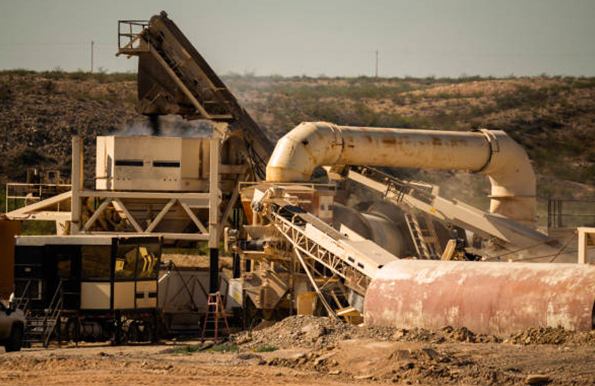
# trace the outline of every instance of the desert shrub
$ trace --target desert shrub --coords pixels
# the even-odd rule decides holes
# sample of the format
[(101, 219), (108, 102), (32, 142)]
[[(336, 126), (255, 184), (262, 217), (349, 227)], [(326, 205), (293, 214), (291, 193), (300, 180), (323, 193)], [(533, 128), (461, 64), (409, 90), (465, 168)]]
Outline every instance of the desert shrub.
[(0, 70), (0, 75), (8, 75), (23, 76), (33, 74), (36, 72), (31, 70), (26, 69), (22, 69), (18, 68), (20, 69)]
[(186, 345), (181, 347), (177, 347), (171, 351), (174, 354), (182, 355), (184, 354), (188, 355), (200, 350), (201, 349), (201, 345)]
[(579, 88), (579, 89), (584, 88), (591, 88), (595, 87), (595, 77), (587, 77), (589, 78), (583, 77), (579, 77), (581, 78), (574, 79), (572, 85), (572, 87)]
[(12, 99), (13, 95), (12, 94), (12, 90), (8, 82), (1, 82), (0, 85), (0, 102), (8, 102)]
[(89, 72), (85, 72), (81, 70), (77, 70), (76, 72), (71, 72), (67, 74), (67, 77), (68, 79), (77, 81), (86, 80), (90, 78), (90, 74)]
[(278, 350), (279, 348), (275, 346), (267, 345), (262, 345), (257, 347), (252, 351), (257, 352), (272, 352)]
[(50, 94), (56, 91), (56, 85), (53, 81), (49, 80), (49, 81), (43, 83), (43, 88), (46, 92), (46, 93)]
[(238, 350), (238, 346), (234, 344), (219, 344), (221, 345), (217, 345), (210, 349), (209, 351), (214, 352), (235, 352)]
[(532, 87), (521, 85), (523, 86), (517, 86), (517, 89), (513, 92), (509, 92), (496, 95), (495, 100), (497, 109), (502, 110), (525, 107), (523, 108), (531, 108), (543, 106), (547, 103), (550, 93), (549, 87), (531, 88)]
[(68, 73), (64, 72), (60, 67), (56, 67), (50, 71), (41, 72), (41, 76), (46, 79), (57, 80), (63, 79), (67, 77)]
[(47, 158), (43, 155), (36, 149), (29, 147), (23, 150), (17, 157), (17, 162), (24, 165), (32, 166), (37, 165), (44, 161)]

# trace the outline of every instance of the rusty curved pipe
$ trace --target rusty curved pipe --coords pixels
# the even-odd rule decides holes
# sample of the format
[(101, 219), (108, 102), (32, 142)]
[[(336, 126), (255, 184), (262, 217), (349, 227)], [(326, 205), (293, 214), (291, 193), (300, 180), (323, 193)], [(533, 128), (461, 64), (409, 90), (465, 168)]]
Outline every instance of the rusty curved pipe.
[(351, 165), (468, 170), (488, 174), (491, 184), (491, 200), (490, 211), (521, 222), (534, 222), (536, 202), (536, 179), (529, 159), (523, 148), (503, 131), (495, 130), (483, 130), (479, 132), (461, 132), (407, 129), (367, 128), (340, 126), (325, 122), (306, 122), (299, 125), (279, 140), (267, 165), (267, 181), (273, 182), (308, 181), (316, 166)]

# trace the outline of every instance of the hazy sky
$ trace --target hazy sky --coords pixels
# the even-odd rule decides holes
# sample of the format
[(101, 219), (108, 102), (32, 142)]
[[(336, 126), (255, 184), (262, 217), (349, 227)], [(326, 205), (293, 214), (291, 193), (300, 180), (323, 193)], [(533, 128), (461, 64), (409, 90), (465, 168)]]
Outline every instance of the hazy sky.
[(215, 70), (222, 74), (231, 72), (256, 74), (352, 76), (374, 74), (375, 50), (380, 52), (380, 76), (459, 76), (463, 74), (493, 76), (550, 74), (595, 76), (595, 0), (376, 0), (311, 1), (257, 0), (176, 0), (163, 1), (99, 0), (0, 0), (0, 69), (25, 68), (37, 70), (50, 70), (57, 67), (67, 70), (90, 70), (90, 41), (95, 40), (95, 69), (101, 67), (109, 71), (136, 71), (136, 59), (116, 58), (117, 42), (117, 21), (121, 19), (148, 19), (152, 15), (164, 9)]

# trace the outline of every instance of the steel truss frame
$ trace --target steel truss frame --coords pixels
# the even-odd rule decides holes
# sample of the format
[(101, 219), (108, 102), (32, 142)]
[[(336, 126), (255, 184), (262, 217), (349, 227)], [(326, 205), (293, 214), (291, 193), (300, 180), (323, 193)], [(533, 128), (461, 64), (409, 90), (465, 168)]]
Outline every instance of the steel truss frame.
[[(123, 220), (127, 221), (134, 229), (135, 233), (148, 234), (155, 234), (170, 238), (190, 240), (209, 240), (209, 231), (195, 214), (193, 208), (200, 208), (209, 209), (209, 193), (197, 193), (181, 194), (161, 193), (121, 192), (83, 191), (79, 196), (103, 199), (102, 202), (89, 219), (82, 224), (81, 232), (85, 233), (90, 232), (94, 233), (91, 228), (110, 205), (114, 207), (117, 211), (123, 214)], [(134, 218), (126, 206), (126, 198), (144, 198), (147, 194), (153, 200), (163, 199), (168, 200), (159, 212), (144, 229)], [(199, 233), (179, 233), (155, 232), (155, 230), (168, 213), (177, 203), (184, 210), (188, 217), (199, 229)]]
[(276, 212), (271, 212), (270, 215), (277, 229), (287, 240), (293, 247), (296, 254), (301, 253), (321, 264), (335, 275), (345, 280), (348, 287), (361, 294), (365, 294), (367, 288), (370, 283), (371, 279), (360, 271), (355, 267), (348, 264), (341, 258), (314, 241), (307, 236), (303, 227), (288, 220)]

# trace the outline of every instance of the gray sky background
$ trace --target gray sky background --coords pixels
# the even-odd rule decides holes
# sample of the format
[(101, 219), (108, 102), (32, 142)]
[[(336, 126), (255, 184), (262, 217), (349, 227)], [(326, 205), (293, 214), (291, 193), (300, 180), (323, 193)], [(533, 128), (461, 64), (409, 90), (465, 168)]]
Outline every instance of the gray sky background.
[(107, 0), (0, 0), (0, 69), (26, 68), (36, 70), (50, 70), (58, 67), (69, 71), (90, 69), (90, 41), (95, 40), (95, 67), (111, 71), (136, 71), (136, 59), (116, 58), (117, 42), (117, 21), (121, 19), (146, 19), (164, 9), (218, 73), (253, 73), (257, 74), (349, 76), (373, 75), (375, 51), (380, 51), (380, 76), (444, 76), (457, 77), (462, 75), (507, 76), (512, 74), (519, 76), (546, 74), (555, 75), (595, 76), (595, 0), (374, 0), (344, 1), (226, 0), (115, 1)]

